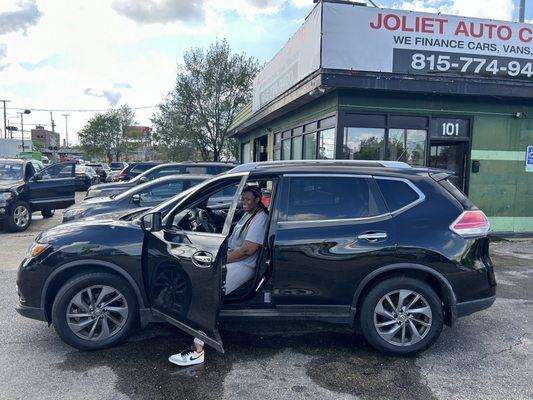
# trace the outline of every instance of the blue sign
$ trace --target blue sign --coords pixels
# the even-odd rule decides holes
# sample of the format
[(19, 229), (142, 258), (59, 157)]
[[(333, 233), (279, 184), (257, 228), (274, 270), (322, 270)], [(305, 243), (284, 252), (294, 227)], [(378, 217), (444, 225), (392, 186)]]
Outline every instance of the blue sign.
[(526, 172), (533, 172), (533, 146), (527, 146), (526, 155)]

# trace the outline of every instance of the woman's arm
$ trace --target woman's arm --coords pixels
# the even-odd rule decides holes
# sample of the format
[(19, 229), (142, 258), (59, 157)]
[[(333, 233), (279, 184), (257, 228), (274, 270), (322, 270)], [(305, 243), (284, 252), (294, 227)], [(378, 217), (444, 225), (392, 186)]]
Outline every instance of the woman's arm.
[(248, 241), (245, 240), (242, 246), (237, 248), (232, 251), (228, 253), (227, 259), (227, 263), (231, 263), (243, 260), (255, 254), (259, 248), (260, 244)]

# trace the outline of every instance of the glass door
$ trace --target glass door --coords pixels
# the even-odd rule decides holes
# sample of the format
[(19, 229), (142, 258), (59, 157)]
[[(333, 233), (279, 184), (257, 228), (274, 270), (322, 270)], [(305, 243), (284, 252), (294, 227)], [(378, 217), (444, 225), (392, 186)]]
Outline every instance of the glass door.
[(442, 169), (454, 171), (455, 176), (448, 178), (451, 182), (464, 192), (465, 192), (465, 180), (467, 156), (467, 142), (436, 142), (432, 141), (430, 148), (429, 162), (427, 166)]

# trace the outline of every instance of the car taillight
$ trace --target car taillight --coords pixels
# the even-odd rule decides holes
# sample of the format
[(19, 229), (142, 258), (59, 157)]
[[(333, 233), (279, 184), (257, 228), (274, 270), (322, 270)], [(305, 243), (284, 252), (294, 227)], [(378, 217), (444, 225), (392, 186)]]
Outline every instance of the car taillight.
[(487, 218), (483, 212), (479, 210), (468, 210), (470, 211), (465, 211), (450, 225), (450, 229), (454, 232), (463, 237), (469, 237), (486, 236), (490, 228), (490, 224)]
[(113, 177), (114, 182), (115, 181), (119, 181), (126, 175), (124, 171), (120, 171), (120, 173)]

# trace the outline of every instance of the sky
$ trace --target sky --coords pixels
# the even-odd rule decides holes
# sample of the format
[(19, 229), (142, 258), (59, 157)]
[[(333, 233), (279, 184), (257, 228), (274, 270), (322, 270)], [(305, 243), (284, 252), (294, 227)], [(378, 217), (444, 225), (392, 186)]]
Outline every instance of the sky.
[[(176, 68), (185, 50), (194, 47), (206, 47), (218, 38), (226, 38), (233, 51), (255, 57), (262, 63), (270, 60), (298, 28), (313, 7), (313, 0), (48, 0), (0, 0), (0, 100), (10, 100), (7, 113), (10, 125), (21, 126), (17, 109), (31, 109), (31, 114), (24, 116), (25, 130), (39, 123), (50, 129), (51, 118), (48, 110), (52, 110), (57, 130), (64, 139), (66, 113), (68, 117), (69, 143), (74, 144), (77, 139), (76, 134), (96, 111), (127, 104), (136, 109), (137, 123), (148, 126), (154, 108), (172, 88), (176, 77)], [(378, 6), (418, 11), (424, 11), (503, 20), (517, 20), (519, 0), (373, 0)], [(533, 21), (533, 0), (527, 0), (525, 20)]]

